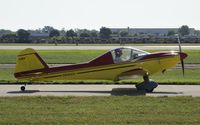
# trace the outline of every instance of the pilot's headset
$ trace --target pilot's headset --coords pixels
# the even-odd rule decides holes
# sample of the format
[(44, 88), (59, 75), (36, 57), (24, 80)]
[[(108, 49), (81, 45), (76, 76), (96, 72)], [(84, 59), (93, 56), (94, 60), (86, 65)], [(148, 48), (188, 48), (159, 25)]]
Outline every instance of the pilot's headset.
[(122, 50), (120, 49), (116, 49), (115, 52), (116, 57), (120, 57), (122, 54)]

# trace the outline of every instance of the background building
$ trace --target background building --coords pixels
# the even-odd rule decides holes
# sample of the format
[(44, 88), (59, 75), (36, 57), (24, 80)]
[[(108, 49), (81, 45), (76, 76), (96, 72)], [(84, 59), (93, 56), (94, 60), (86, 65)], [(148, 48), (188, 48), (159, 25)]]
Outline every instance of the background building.
[[(176, 33), (178, 32), (178, 28), (131, 28), (127, 27), (129, 28), (110, 28), (113, 34), (118, 34), (122, 31), (124, 31), (128, 32), (129, 35), (134, 34), (152, 34), (161, 36), (165, 36), (167, 35), (169, 31), (174, 31)], [(194, 28), (190, 28), (190, 35), (193, 35), (195, 30)]]

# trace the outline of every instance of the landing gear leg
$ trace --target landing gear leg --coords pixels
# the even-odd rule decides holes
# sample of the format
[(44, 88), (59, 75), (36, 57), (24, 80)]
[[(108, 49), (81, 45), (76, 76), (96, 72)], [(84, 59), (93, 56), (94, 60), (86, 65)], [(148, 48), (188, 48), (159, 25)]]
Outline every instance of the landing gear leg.
[(136, 85), (137, 90), (145, 90), (147, 92), (153, 92), (153, 90), (159, 85), (155, 82), (150, 80), (148, 75), (145, 75), (143, 76), (144, 82), (140, 83)]

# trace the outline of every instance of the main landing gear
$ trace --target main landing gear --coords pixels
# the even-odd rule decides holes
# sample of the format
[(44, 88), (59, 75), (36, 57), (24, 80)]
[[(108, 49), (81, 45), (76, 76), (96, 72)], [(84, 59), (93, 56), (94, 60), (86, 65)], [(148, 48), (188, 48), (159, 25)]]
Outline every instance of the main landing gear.
[(146, 76), (143, 76), (144, 82), (137, 84), (136, 85), (137, 90), (145, 90), (147, 92), (153, 92), (153, 91), (158, 85), (156, 82), (149, 80), (149, 76), (148, 75), (144, 75)]

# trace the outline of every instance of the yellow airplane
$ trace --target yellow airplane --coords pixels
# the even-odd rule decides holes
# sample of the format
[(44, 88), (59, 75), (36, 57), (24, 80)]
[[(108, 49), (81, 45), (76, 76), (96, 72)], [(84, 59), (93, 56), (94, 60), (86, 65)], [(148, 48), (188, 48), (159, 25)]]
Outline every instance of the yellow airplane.
[[(165, 52), (161, 52), (151, 53), (138, 49), (130, 47), (121, 47), (109, 51), (106, 53), (88, 62), (84, 63), (63, 66), (55, 67), (49, 67), (36, 51), (30, 48), (21, 51), (17, 57), (16, 67), (14, 75), (16, 79), (21, 80), (37, 81), (58, 80), (110, 80), (115, 81), (132, 78), (135, 76), (142, 76), (145, 81), (135, 86), (139, 90), (145, 90), (148, 92), (152, 92), (158, 85), (156, 82), (149, 80), (149, 76), (155, 73), (159, 72), (163, 72), (167, 69), (171, 68), (181, 61), (182, 65), (183, 72), (184, 74), (184, 66), (183, 59), (187, 58), (187, 53), (173, 51)], [(21, 91), (25, 90), (25, 86), (21, 86)]]

